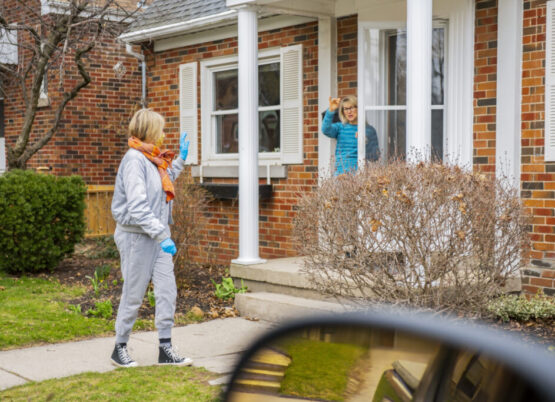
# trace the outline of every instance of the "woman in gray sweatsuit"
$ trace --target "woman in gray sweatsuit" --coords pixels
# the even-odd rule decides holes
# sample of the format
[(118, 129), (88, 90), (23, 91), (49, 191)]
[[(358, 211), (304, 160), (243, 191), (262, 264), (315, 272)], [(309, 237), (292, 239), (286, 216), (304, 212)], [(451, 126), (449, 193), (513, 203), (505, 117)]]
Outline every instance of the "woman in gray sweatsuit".
[(113, 217), (117, 223), (114, 238), (121, 257), (121, 269), (124, 283), (116, 320), (116, 344), (111, 357), (112, 363), (121, 367), (130, 367), (138, 365), (128, 354), (127, 343), (150, 280), (154, 284), (155, 304), (155, 324), (160, 338), (159, 357), (158, 364), (190, 365), (193, 360), (180, 357), (171, 344), (171, 331), (173, 326), (177, 292), (172, 257), (177, 250), (171, 238), (169, 225), (172, 221), (171, 212), (174, 193), (173, 182), (182, 171), (187, 154), (189, 142), (185, 140), (186, 134), (182, 134), (180, 140), (180, 155), (174, 160), (172, 151), (161, 152), (159, 148), (164, 140), (164, 120), (161, 115), (148, 109), (141, 109), (133, 117), (129, 126), (129, 149), (124, 156), (118, 169), (111, 209)]

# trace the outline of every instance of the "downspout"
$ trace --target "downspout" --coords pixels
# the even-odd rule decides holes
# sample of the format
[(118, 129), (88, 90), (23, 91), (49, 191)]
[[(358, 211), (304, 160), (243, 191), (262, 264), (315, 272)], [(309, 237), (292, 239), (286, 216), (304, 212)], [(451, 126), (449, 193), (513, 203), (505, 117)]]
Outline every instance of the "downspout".
[(146, 63), (145, 59), (144, 54), (133, 52), (131, 44), (127, 43), (126, 44), (126, 53), (136, 58), (141, 62), (142, 74), (142, 93), (141, 106), (146, 109)]

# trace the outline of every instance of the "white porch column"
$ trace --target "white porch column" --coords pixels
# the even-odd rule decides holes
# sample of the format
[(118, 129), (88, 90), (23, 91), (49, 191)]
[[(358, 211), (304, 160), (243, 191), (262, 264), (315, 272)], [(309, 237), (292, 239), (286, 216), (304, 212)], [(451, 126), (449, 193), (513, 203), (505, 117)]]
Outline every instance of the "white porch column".
[[(413, 160), (421, 158), (429, 159), (431, 152), (431, 78), (432, 66), (431, 62), (432, 40), (432, 0), (407, 0), (407, 111), (406, 128), (408, 160)], [(417, 158), (412, 154), (415, 150), (419, 154)]]
[(238, 59), (239, 111), (239, 257), (232, 262), (246, 265), (263, 262), (259, 256), (259, 200), (258, 167), (259, 131), (258, 120), (258, 43), (257, 12), (255, 8), (249, 7), (238, 8)]
[[(329, 96), (337, 97), (337, 44), (336, 19), (329, 17), (319, 17), (318, 22), (318, 109), (320, 113), (324, 111), (329, 107)], [(335, 142), (323, 134), (321, 129), (322, 125), (322, 117), (319, 113), (318, 118), (318, 157), (319, 181), (326, 177), (331, 177), (334, 168), (331, 162), (335, 151)]]
[(497, 72), (496, 129), (496, 176), (501, 177), (506, 176), (516, 188), (520, 188), (520, 163), (521, 149), (520, 145), (521, 129), (521, 71), (522, 49), (522, 11), (523, 5), (521, 0), (498, 0)]

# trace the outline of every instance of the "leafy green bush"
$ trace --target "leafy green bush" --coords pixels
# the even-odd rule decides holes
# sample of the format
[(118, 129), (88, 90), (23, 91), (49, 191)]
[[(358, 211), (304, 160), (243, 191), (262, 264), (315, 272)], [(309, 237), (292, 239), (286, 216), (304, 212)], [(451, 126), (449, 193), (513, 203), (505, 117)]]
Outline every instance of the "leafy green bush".
[(492, 313), (497, 317), (506, 322), (512, 319), (519, 321), (528, 321), (534, 319), (555, 319), (555, 298), (546, 296), (542, 293), (539, 293), (528, 299), (523, 295), (519, 296), (513, 295), (504, 295), (491, 302), (488, 306), (488, 311)]
[(214, 293), (217, 298), (225, 300), (228, 299), (233, 299), (236, 293), (244, 293), (247, 291), (247, 287), (244, 284), (243, 280), (241, 278), (241, 288), (236, 288), (231, 277), (222, 277), (222, 283), (220, 284), (216, 283), (213, 279), (211, 280), (215, 287), (216, 287), (216, 291)]
[(85, 229), (84, 215), (86, 187), (81, 177), (76, 176), (66, 177), (59, 177), (15, 170), (0, 176), (0, 269), (10, 273), (34, 272), (48, 270), (52, 271), (63, 258), (74, 251), (74, 245), (82, 239)]
[(88, 309), (87, 311), (87, 315), (89, 315), (101, 318), (109, 319), (112, 317), (113, 313), (113, 308), (112, 303), (109, 299), (104, 301), (95, 302), (95, 308), (93, 309)]

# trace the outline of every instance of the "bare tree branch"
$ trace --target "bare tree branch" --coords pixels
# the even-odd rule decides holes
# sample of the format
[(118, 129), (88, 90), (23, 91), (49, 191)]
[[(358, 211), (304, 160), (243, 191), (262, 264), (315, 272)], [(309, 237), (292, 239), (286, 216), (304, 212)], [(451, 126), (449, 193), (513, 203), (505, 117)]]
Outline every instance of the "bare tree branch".
[[(8, 31), (18, 32), (19, 63), (16, 67), (0, 65), (0, 80), (8, 85), (10, 91), (16, 90), (16, 84), (24, 104), (23, 122), (14, 145), (7, 143), (8, 169), (25, 168), (27, 161), (51, 140), (59, 128), (64, 109), (71, 100), (78, 96), (79, 92), (91, 82), (91, 78), (87, 70), (86, 57), (95, 47), (101, 34), (116, 36), (124, 30), (123, 22), (130, 21), (137, 11), (130, 12), (114, 0), (91, 1), (87, 0), (70, 0), (57, 8), (56, 12), (43, 16), (40, 11), (35, 9), (36, 4), (21, 0), (17, 0), (27, 14), (26, 21), (10, 21), (5, 12), (0, 12), (0, 27)], [(29, 140), (34, 126), (43, 84), (47, 73), (51, 77), (58, 76), (60, 85), (61, 99), (51, 98), (56, 101), (54, 116), (51, 127), (47, 129), (45, 134), (31, 144)], [(81, 79), (69, 91), (64, 92), (63, 85), (68, 81), (65, 77), (68, 71), (75, 67)], [(71, 62), (65, 58), (74, 53)], [(6, 92), (6, 88), (1, 89)]]

